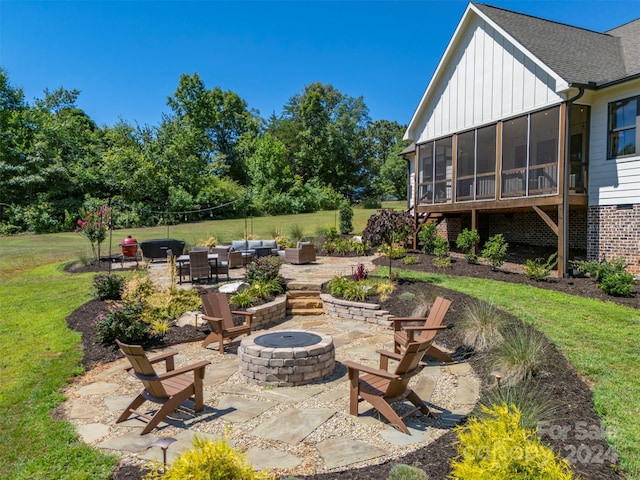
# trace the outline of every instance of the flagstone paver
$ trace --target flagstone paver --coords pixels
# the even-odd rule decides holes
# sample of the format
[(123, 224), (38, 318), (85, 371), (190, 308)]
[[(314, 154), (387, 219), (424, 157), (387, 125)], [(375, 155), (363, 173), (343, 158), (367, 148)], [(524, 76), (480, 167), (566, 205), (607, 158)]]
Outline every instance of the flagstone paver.
[(246, 452), (247, 461), (253, 466), (255, 470), (271, 469), (276, 468), (294, 468), (302, 463), (302, 459), (288, 452), (283, 452), (273, 449), (264, 449), (253, 447)]
[(98, 417), (102, 414), (102, 410), (82, 400), (78, 399), (71, 399), (71, 407), (69, 413), (69, 417), (73, 419), (89, 419), (93, 418)]
[(115, 383), (104, 382), (100, 381), (100, 382), (91, 383), (80, 388), (75, 392), (81, 396), (85, 396), (102, 395), (114, 393), (120, 387), (119, 384)]
[(477, 379), (469, 377), (461, 377), (459, 380), (455, 396), (455, 402), (459, 404), (468, 405), (474, 405), (477, 401), (479, 393), (479, 382)]
[(237, 422), (245, 422), (263, 413), (273, 407), (277, 403), (269, 401), (247, 398), (231, 395), (223, 395), (216, 407), (216, 410), (219, 417), (226, 421)]
[(385, 455), (386, 451), (371, 444), (366, 442), (343, 437), (333, 437), (318, 443), (317, 448), (324, 462), (327, 469), (333, 469), (369, 460)]
[(150, 434), (142, 436), (137, 432), (133, 432), (126, 432), (121, 435), (112, 437), (98, 444), (98, 447), (113, 450), (132, 452), (141, 452), (150, 447), (153, 442), (159, 437), (154, 434)]
[(276, 416), (271, 418), (253, 430), (250, 434), (268, 440), (272, 440), (281, 441), (293, 445), (298, 444), (318, 427), (336, 413), (335, 409), (317, 408), (304, 410), (294, 409), (289, 409)]
[(110, 426), (100, 423), (92, 423), (88, 424), (79, 426), (77, 430), (80, 437), (84, 442), (88, 443), (92, 443), (97, 441), (105, 437), (109, 434), (110, 430)]

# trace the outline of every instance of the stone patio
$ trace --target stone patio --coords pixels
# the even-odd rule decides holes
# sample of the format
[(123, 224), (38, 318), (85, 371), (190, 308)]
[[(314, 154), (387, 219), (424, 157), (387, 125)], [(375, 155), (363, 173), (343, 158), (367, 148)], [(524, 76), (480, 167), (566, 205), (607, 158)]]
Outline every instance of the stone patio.
[[(324, 380), (304, 386), (273, 388), (249, 384), (239, 372), (237, 353), (240, 338), (222, 355), (218, 353), (215, 344), (203, 349), (199, 342), (170, 347), (177, 352), (176, 367), (205, 359), (213, 363), (207, 367), (204, 383), (205, 411), (196, 414), (188, 408), (180, 408), (148, 435), (138, 435), (144, 423), (134, 417), (120, 424), (115, 424), (116, 419), (132, 398), (140, 392), (141, 384), (123, 371), (128, 364), (125, 359), (90, 370), (67, 388), (63, 414), (76, 426), (81, 437), (87, 444), (118, 454), (128, 462), (162, 461), (162, 451), (150, 445), (161, 437), (176, 438), (166, 453), (169, 464), (182, 451), (190, 448), (194, 435), (226, 439), (245, 454), (256, 470), (267, 469), (278, 475), (301, 475), (342, 470), (392, 459), (424, 446), (445, 433), (475, 407), (479, 393), (479, 381), (469, 366), (463, 363), (446, 366), (437, 364), (425, 368), (410, 384), (435, 414), (436, 418), (427, 418), (418, 413), (405, 419), (412, 435), (404, 435), (393, 428), (366, 403), (360, 403), (360, 416), (348, 415), (349, 384), (342, 361), (350, 360), (377, 367), (376, 349), (392, 349), (392, 333), (386, 326), (341, 320), (326, 315), (290, 317), (268, 331), (291, 330), (307, 330), (330, 335), (334, 340), (336, 364), (335, 372)], [(355, 259), (331, 259), (325, 263), (320, 256), (316, 265), (283, 265), (282, 274), (291, 282), (323, 282), (340, 273), (351, 273), (351, 264), (364, 263), (362, 257)], [(162, 263), (149, 271), (156, 282), (163, 283)], [(153, 404), (146, 403), (142, 408), (156, 408)]]

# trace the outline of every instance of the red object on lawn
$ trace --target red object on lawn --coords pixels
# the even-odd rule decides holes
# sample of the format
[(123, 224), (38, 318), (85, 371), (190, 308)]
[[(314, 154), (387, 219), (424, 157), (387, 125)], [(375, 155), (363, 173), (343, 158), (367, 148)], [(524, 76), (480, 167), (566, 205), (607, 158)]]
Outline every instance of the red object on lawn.
[(138, 241), (130, 235), (121, 242), (122, 253), (126, 257), (135, 257), (137, 252), (138, 246)]

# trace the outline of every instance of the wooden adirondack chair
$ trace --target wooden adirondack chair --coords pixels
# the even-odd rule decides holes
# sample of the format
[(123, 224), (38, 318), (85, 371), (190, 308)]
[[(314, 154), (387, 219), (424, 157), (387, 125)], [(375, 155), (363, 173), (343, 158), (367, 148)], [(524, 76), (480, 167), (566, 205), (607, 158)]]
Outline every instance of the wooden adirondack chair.
[[(193, 398), (195, 403), (194, 411), (199, 412), (203, 410), (203, 381), (205, 374), (205, 367), (211, 363), (207, 361), (202, 361), (175, 370), (174, 356), (179, 352), (168, 352), (149, 359), (141, 346), (124, 344), (116, 340), (117, 344), (133, 366), (127, 369), (129, 374), (139, 379), (144, 384), (144, 389), (130, 404), (116, 421), (117, 424), (124, 421), (134, 414), (146, 419), (148, 422), (142, 431), (141, 435), (147, 434), (152, 430), (170, 413), (188, 399)], [(152, 414), (136, 410), (146, 401), (162, 404), (162, 407)], [(166, 368), (166, 373), (157, 374), (152, 365), (165, 360)]]
[[(410, 379), (421, 371), (424, 366), (421, 360), (432, 342), (426, 341), (416, 341), (408, 344), (402, 355), (381, 350), (376, 351), (380, 354), (380, 368), (376, 369), (350, 361), (342, 363), (348, 368), (348, 375), (350, 382), (350, 414), (358, 416), (358, 402), (367, 401), (372, 405), (396, 428), (403, 433), (411, 435), (402, 419), (418, 411), (426, 415), (432, 415), (429, 409), (415, 392), (409, 388), (408, 384)], [(406, 399), (416, 407), (401, 416), (392, 408), (392, 404)], [(388, 371), (388, 359), (399, 361), (394, 373)], [(360, 377), (360, 372), (365, 374)]]
[[(229, 305), (226, 294), (218, 292), (202, 294), (201, 299), (205, 313), (203, 317), (209, 324), (211, 332), (204, 340), (202, 346), (205, 347), (211, 343), (217, 341), (219, 345), (219, 353), (224, 354), (224, 340), (228, 339), (230, 343), (235, 338), (244, 334), (251, 334), (251, 322), (253, 317), (252, 313), (240, 311), (231, 311)], [(244, 324), (236, 326), (233, 320), (233, 314), (245, 316)]]
[[(433, 341), (438, 331), (449, 327), (441, 324), (451, 304), (451, 301), (442, 297), (437, 297), (426, 319), (417, 317), (392, 317), (394, 332), (394, 351), (399, 354), (407, 344), (414, 341)], [(453, 359), (434, 345), (430, 345), (427, 354), (443, 362), (453, 362)], [(403, 323), (412, 322), (419, 322), (424, 320), (424, 324), (420, 326), (403, 326)]]

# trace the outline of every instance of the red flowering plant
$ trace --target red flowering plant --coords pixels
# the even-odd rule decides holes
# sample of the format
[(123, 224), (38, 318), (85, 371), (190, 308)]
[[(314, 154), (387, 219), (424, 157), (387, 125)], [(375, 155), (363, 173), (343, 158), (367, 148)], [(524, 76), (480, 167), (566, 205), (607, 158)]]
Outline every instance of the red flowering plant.
[(96, 210), (88, 209), (84, 207), (80, 209), (80, 217), (77, 221), (77, 226), (74, 232), (85, 236), (90, 242), (94, 259), (98, 261), (99, 253), (99, 245), (106, 239), (109, 228), (111, 217), (111, 208), (107, 206), (101, 206)]

